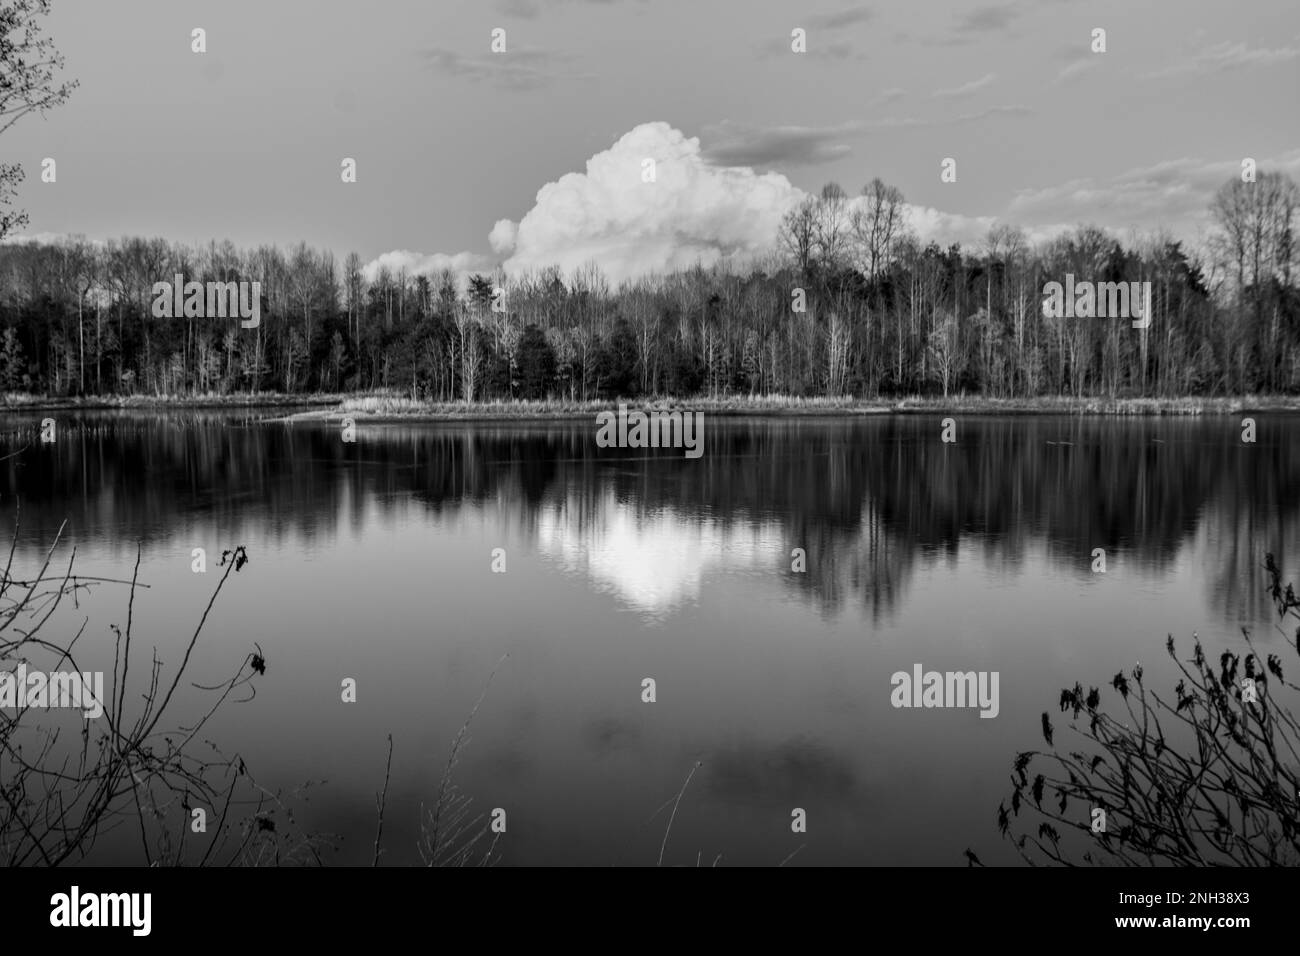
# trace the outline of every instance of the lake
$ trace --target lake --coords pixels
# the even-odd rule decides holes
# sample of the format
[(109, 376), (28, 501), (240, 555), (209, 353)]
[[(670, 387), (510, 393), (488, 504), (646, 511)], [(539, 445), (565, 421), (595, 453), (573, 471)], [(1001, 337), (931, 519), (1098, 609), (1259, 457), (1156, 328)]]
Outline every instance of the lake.
[[(1300, 416), (1258, 415), (1258, 441), (1243, 444), (1239, 418), (957, 417), (956, 442), (943, 443), (939, 416), (707, 418), (703, 457), (691, 460), (679, 450), (598, 448), (595, 422), (359, 425), (355, 443), (344, 442), (335, 423), (269, 421), (278, 411), (8, 414), (3, 423), (7, 460), (0, 462), (0, 507), (22, 517), (16, 566), (33, 575), (62, 521), (80, 574), (129, 579), (139, 545), (141, 589), (133, 607), (136, 641), (173, 668), (218, 579), (220, 550), (245, 544), (250, 563), (226, 584), (191, 664), (195, 682), (219, 684), (257, 643), (267, 659), (252, 701), (226, 706), (206, 732), (292, 808), (298, 825), (335, 836), (325, 863), (369, 864), (390, 733), (394, 752), (384, 825), (385, 863), (415, 863), (421, 808), (434, 802), (451, 744), (501, 656), (452, 778), (477, 812), (507, 811), (501, 864), (655, 865), (800, 865), (964, 865), (968, 846), (987, 864), (1018, 861), (994, 825), (1017, 752), (1043, 745), (1038, 722), (1067, 684), (1100, 685), (1141, 660), (1154, 688), (1169, 689), (1166, 634), (1188, 647), (1195, 631), (1213, 654), (1251, 627), (1263, 647), (1290, 658), (1264, 589), (1263, 554), (1273, 551), (1289, 580), (1299, 564)], [(999, 673), (999, 712), (988, 720), (972, 708), (894, 708), (890, 675), (924, 669)], [(112, 649), (110, 623), (125, 624), (126, 589), (108, 584), (61, 609), (51, 625)], [(107, 834), (95, 859), (136, 861), (138, 837)], [(36, 424), (47, 415), (57, 421), (56, 442), (39, 444)], [(208, 573), (192, 572), (192, 549), (207, 549)], [(806, 812), (807, 833), (790, 832), (794, 809)], [(342, 701), (343, 679), (356, 680), (356, 702)], [(654, 679), (655, 702), (643, 701), (644, 679)]]

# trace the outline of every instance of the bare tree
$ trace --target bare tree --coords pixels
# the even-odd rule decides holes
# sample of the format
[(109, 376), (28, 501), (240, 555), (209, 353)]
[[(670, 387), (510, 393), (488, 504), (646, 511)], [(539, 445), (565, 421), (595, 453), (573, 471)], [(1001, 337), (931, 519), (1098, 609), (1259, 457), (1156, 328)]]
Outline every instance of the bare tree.
[(1238, 301), (1244, 301), (1249, 287), (1256, 317), (1261, 314), (1264, 306), (1267, 280), (1275, 277), (1289, 286), (1297, 252), (1295, 240), (1295, 216), (1300, 203), (1300, 194), (1294, 181), (1283, 173), (1261, 172), (1254, 183), (1233, 179), (1219, 189), (1210, 208), (1217, 230), (1213, 243), (1216, 253), (1235, 273)]
[(816, 254), (818, 229), (818, 203), (814, 197), (807, 197), (783, 216), (779, 233), (780, 243), (793, 260), (801, 276), (807, 278), (811, 273), (811, 267)]
[(849, 218), (846, 192), (837, 183), (829, 182), (823, 188), (816, 207), (815, 228), (815, 253), (822, 270), (829, 273), (843, 266), (847, 258), (849, 233)]
[[(64, 67), (64, 58), (56, 51), (52, 40), (42, 35), (42, 19), (50, 12), (51, 0), (9, 0), (0, 4), (0, 133), (4, 132), (24, 116), (34, 112), (41, 115), (65, 102), (77, 85), (77, 81), (56, 82), (56, 74)], [(24, 176), (22, 165), (0, 163), (0, 207), (7, 206)], [(28, 223), (26, 213), (0, 211), (0, 238)]]
[(875, 178), (862, 189), (862, 199), (854, 208), (850, 218), (850, 227), (864, 272), (873, 282), (892, 261), (895, 245), (903, 235), (906, 226), (905, 215), (906, 209), (903, 194), (897, 188), (886, 185), (880, 178)]
[(962, 360), (959, 338), (959, 326), (955, 315), (946, 311), (941, 317), (937, 316), (935, 325), (928, 338), (928, 353), (933, 363), (937, 377), (942, 385), (943, 395), (947, 398), (952, 381), (960, 370)]

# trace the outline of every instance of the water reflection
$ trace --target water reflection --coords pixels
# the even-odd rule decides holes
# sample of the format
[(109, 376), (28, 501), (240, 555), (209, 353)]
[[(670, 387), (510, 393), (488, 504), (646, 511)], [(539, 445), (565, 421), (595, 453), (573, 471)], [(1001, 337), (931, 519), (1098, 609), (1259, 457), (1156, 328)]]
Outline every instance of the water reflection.
[[(1292, 441), (1300, 418), (1259, 417), (1259, 443), (1247, 447), (1230, 419), (961, 419), (956, 444), (941, 443), (939, 418), (707, 420), (706, 456), (596, 448), (594, 424), (362, 426), (357, 444), (343, 444), (334, 425), (259, 421), (255, 415), (196, 412), (164, 416), (115, 413), (59, 416), (56, 444), (35, 442), (39, 416), (11, 417), (4, 425), (0, 460), (0, 505), (22, 504), (21, 564), (29, 568), (65, 519), (83, 573), (128, 573), (140, 541), (142, 579), (154, 585), (134, 606), (140, 642), (171, 662), (210, 592), (211, 578), (190, 573), (190, 548), (248, 544), (252, 563), (222, 603), (196, 664), (209, 684), (257, 640), (270, 662), (254, 702), (221, 714), (211, 732), (279, 789), (327, 779), (303, 812), (304, 825), (342, 835), (341, 862), (368, 864), (388, 733), (397, 741), (387, 833), (391, 863), (415, 862), (419, 805), (437, 791), (447, 747), (502, 652), (510, 651), (457, 766), (458, 784), (486, 807), (511, 807), (508, 863), (652, 864), (660, 851), (663, 821), (653, 812), (677, 794), (690, 767), (703, 761), (675, 820), (667, 862), (778, 863), (799, 848), (798, 863), (959, 864), (968, 845), (987, 863), (1014, 863), (992, 825), (1014, 753), (1039, 743), (1039, 720), (1065, 684), (1103, 684), (1118, 668), (1149, 659), (1154, 684), (1166, 632), (1234, 637), (1240, 625), (1271, 624), (1259, 563), (1266, 549), (1295, 569), (1300, 452)], [(929, 669), (999, 671), (1002, 710), (995, 721), (964, 711), (891, 708), (889, 675), (920, 662)], [(121, 594), (107, 591), (68, 611), (68, 634), (89, 618), (91, 641), (122, 620)], [(341, 676), (356, 678), (365, 706), (339, 705)], [(790, 808), (805, 808), (812, 822), (806, 840), (790, 833)], [(641, 678), (658, 680), (658, 703), (641, 703)], [(507, 550), (508, 574), (490, 573), (494, 547)], [(1093, 549), (1107, 550), (1107, 574), (1090, 572)], [(792, 571), (793, 550), (806, 551), (806, 573)]]
[(1300, 480), (1300, 448), (1284, 440), (1297, 421), (1283, 416), (1262, 418), (1258, 444), (1245, 445), (1229, 419), (971, 418), (962, 421), (957, 444), (943, 445), (937, 418), (711, 420), (707, 456), (689, 461), (676, 452), (598, 450), (588, 424), (364, 426), (357, 444), (344, 444), (332, 425), (263, 423), (248, 413), (188, 412), (162, 416), (113, 412), (60, 417), (57, 443), (35, 443), (36, 416), (11, 416), (6, 424), (5, 454), (33, 441), (25, 452), (0, 463), (0, 495), (21, 502), (25, 544), (37, 548), (67, 518), (73, 538), (113, 546), (141, 540), (146, 548), (195, 526), (214, 530), (227, 539), (293, 540), (306, 549), (329, 548), (343, 525), (360, 530), (370, 509), (389, 520), (412, 499), (433, 519), (468, 509), (507, 524), (538, 552), (651, 619), (693, 601), (715, 576), (791, 569), (793, 548), (807, 552), (807, 573), (781, 575), (781, 585), (827, 616), (855, 602), (875, 621), (896, 610), (920, 561), (951, 560), (964, 541), (977, 545), (987, 566), (1013, 573), (1040, 544), (1059, 571), (1088, 575), (1094, 548), (1105, 548), (1110, 566), (1159, 577), (1190, 552), (1209, 595), (1228, 621), (1267, 619), (1257, 568), (1263, 550), (1294, 559)]

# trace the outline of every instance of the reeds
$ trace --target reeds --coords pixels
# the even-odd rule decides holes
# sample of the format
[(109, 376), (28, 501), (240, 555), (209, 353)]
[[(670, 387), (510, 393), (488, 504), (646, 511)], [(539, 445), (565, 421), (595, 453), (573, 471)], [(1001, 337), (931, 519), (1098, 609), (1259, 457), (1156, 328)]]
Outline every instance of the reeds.
[(492, 865), (500, 833), (495, 834), (488, 848), (479, 856), (475, 851), (489, 832), (482, 814), (472, 815), (472, 798), (460, 792), (453, 779), (453, 773), (462, 751), (469, 741), (469, 728), (481, 705), (498, 670), (509, 657), (504, 653), (489, 673), (479, 696), (453, 739), (447, 762), (443, 770), (436, 799), (432, 809), (426, 810), (421, 804), (421, 838), (417, 848), (425, 866), (465, 866), (471, 864), (481, 866)]
[(1129, 397), (1051, 395), (1003, 398), (976, 394), (885, 396), (811, 396), (780, 394), (610, 397), (583, 400), (558, 398), (531, 400), (501, 398), (473, 401), (413, 398), (408, 390), (383, 389), (360, 393), (205, 392), (56, 397), (27, 393), (0, 393), (0, 406), (17, 410), (301, 407), (310, 406), (335, 415), (346, 414), (460, 420), (584, 417), (626, 402), (629, 408), (692, 410), (718, 415), (771, 414), (875, 414), (898, 413), (1035, 414), (1078, 414), (1126, 416), (1234, 414), (1255, 411), (1300, 411), (1300, 397), (1281, 395)]

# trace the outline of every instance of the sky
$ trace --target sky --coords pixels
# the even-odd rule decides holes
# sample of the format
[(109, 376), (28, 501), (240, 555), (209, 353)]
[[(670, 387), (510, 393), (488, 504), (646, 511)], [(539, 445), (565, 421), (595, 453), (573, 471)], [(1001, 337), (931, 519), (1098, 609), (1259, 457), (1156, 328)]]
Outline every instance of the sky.
[[(1195, 243), (1215, 188), (1239, 174), (1243, 156), (1300, 179), (1300, 5), (1293, 0), (1119, 0), (1115, 2), (912, 0), (785, 2), (781, 0), (301, 0), (56, 0), (45, 30), (66, 58), (65, 76), (81, 81), (69, 102), (43, 118), (30, 115), (0, 137), (0, 160), (22, 163), (28, 175), (18, 194), (34, 235), (160, 236), (176, 242), (307, 243), (407, 270), (564, 267), (595, 260), (612, 279), (753, 253), (771, 244), (779, 217), (805, 194), (835, 180), (852, 196), (875, 176), (903, 191), (921, 237), (973, 243), (997, 220), (1020, 225), (1035, 239), (1086, 221), (1126, 234), (1164, 228)], [(40, 182), (44, 157), (56, 159), (57, 181)], [(356, 159), (356, 183), (341, 181), (342, 159)], [(943, 159), (956, 159), (956, 182), (941, 182)], [(206, 30), (206, 53), (190, 49), (195, 27)], [(1094, 28), (1105, 29), (1106, 52), (1092, 52)], [(492, 53), (492, 30), (505, 30), (505, 52)], [(795, 28), (806, 32), (806, 53), (791, 51)], [(655, 158), (655, 182), (642, 181), (645, 158)]]

